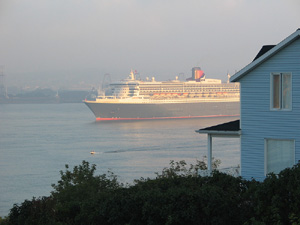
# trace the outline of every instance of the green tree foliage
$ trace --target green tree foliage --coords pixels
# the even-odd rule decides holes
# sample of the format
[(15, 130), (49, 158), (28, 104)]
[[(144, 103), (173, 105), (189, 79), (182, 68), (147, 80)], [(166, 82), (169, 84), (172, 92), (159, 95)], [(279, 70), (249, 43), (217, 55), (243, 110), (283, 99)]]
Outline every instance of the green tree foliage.
[[(187, 163), (183, 160), (176, 162), (173, 160), (171, 160), (168, 168), (163, 169), (161, 174), (157, 173), (156, 172), (157, 178), (168, 178), (181, 176), (185, 177), (190, 176), (198, 176), (200, 170), (207, 170), (207, 158), (204, 156), (202, 160), (203, 161), (197, 160), (195, 165), (191, 164), (190, 164), (188, 169), (187, 167)], [(222, 162), (218, 159), (214, 159), (213, 157), (212, 164), (212, 169), (216, 170)]]
[(51, 185), (56, 190), (52, 192), (52, 196), (56, 202), (55, 208), (57, 220), (62, 222), (66, 224), (85, 224), (87, 218), (89, 218), (92, 210), (95, 210), (95, 205), (96, 204), (95, 200), (105, 198), (121, 187), (122, 185), (118, 183), (117, 178), (113, 173), (109, 172), (108, 177), (106, 174), (100, 175), (95, 175), (96, 166), (94, 165), (90, 166), (89, 162), (83, 161), (82, 164), (83, 165), (75, 166), (71, 172), (66, 164), (66, 172), (60, 171), (61, 176), (61, 180), (56, 184)]
[(0, 218), (0, 225), (7, 225), (8, 223), (8, 218), (6, 217), (2, 218), (1, 216)]
[[(68, 224), (138, 225), (151, 224), (159, 225), (200, 224), (286, 224), (300, 224), (300, 164), (283, 171), (278, 175), (271, 174), (262, 182), (244, 180), (240, 177), (236, 178), (219, 172), (215, 170), (211, 176), (199, 176), (198, 171), (207, 167), (204, 160), (188, 166), (184, 161), (177, 162), (171, 161), (169, 168), (165, 168), (154, 179), (144, 178), (137, 180), (130, 186), (119, 183), (115, 175), (110, 172), (106, 175), (95, 175), (96, 166), (84, 161), (79, 165), (70, 170), (66, 164), (66, 171), (60, 171), (61, 178), (57, 183), (52, 185), (54, 189), (50, 196), (24, 201), (21, 205), (15, 204), (11, 210), (7, 218), (0, 220), (0, 225), (15, 224), (57, 224), (61, 225)], [(216, 160), (215, 167), (220, 163)]]
[(139, 193), (141, 213), (139, 217), (144, 219), (141, 224), (242, 224), (244, 212), (248, 212), (247, 203), (244, 199), (248, 182), (239, 178), (235, 178), (225, 174), (216, 172), (210, 177), (182, 176), (183, 175), (159, 178), (152, 180), (140, 181), (132, 188), (135, 193)]
[(252, 220), (266, 224), (300, 224), (300, 165), (299, 163), (292, 168), (288, 168), (282, 171), (277, 175), (273, 174), (269, 174), (262, 184), (261, 182), (253, 192), (253, 202), (255, 213), (253, 216)]
[(39, 224), (50, 225), (55, 223), (54, 216), (55, 215), (54, 210), (54, 202), (52, 197), (42, 197), (37, 199), (33, 198), (30, 202), (29, 200), (25, 200), (21, 205), (14, 204), (13, 208), (10, 211), (9, 217), (8, 218), (5, 224), (22, 225), (35, 225)]

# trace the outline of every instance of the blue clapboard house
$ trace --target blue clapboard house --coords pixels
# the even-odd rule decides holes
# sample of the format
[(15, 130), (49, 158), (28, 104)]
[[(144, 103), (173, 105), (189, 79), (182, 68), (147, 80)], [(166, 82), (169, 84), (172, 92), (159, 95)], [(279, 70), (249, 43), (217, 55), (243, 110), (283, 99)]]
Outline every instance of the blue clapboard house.
[(276, 45), (268, 45), (263, 47), (252, 62), (231, 77), (230, 82), (240, 82), (240, 120), (199, 130), (196, 132), (208, 134), (208, 167), (211, 171), (212, 141), (212, 137), (224, 136), (240, 138), (241, 152), (241, 156), (240, 175), (244, 178), (249, 179), (253, 178), (259, 180), (263, 180), (267, 174), (272, 172), (276, 174), (287, 167), (291, 167), (300, 160), (300, 28)]

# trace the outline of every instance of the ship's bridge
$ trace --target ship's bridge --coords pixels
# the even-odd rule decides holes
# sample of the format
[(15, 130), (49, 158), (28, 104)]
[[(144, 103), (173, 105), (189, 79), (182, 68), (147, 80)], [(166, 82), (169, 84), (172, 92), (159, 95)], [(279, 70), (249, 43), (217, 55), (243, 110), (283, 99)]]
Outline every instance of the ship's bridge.
[(139, 82), (134, 82), (128, 81), (130, 82), (125, 82), (113, 83), (110, 85), (111, 93), (111, 95), (118, 98), (129, 97), (135, 97), (139, 96)]

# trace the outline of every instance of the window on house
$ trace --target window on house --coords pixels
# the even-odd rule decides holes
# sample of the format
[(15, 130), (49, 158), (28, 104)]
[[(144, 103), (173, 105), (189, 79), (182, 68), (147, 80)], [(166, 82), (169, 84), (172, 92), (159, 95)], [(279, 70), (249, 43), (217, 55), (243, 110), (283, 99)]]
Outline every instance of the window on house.
[(293, 166), (295, 162), (295, 144), (294, 140), (287, 140), (269, 139), (265, 139), (265, 174), (271, 173), (272, 172), (276, 174), (277, 174), (282, 170), (289, 167)]
[(271, 76), (271, 98), (270, 96), (271, 104), (271, 109), (276, 110), (291, 110), (292, 108), (292, 83), (291, 74), (289, 73), (272, 73)]

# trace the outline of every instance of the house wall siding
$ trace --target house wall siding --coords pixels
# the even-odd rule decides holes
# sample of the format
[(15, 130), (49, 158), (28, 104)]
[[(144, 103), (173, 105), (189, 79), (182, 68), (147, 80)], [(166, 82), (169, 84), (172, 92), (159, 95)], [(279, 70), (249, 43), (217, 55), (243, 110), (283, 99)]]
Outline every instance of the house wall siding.
[[(261, 180), (265, 178), (264, 164), (265, 158), (264, 142), (265, 138), (284, 139), (295, 139), (295, 162), (300, 161), (300, 38), (289, 45), (251, 71), (245, 76), (239, 80), (241, 89), (241, 127), (242, 131), (241, 142), (241, 166), (242, 164), (241, 172), (243, 177), (247, 179), (255, 178)], [(292, 72), (292, 111), (274, 111), (270, 110), (270, 74), (274, 72)]]

